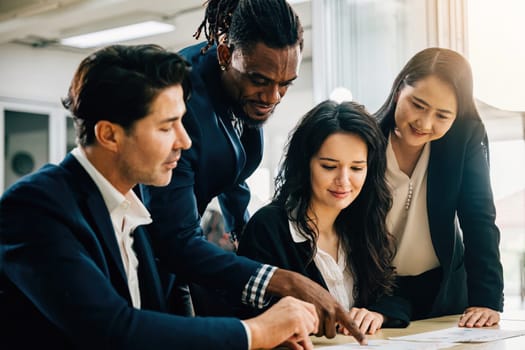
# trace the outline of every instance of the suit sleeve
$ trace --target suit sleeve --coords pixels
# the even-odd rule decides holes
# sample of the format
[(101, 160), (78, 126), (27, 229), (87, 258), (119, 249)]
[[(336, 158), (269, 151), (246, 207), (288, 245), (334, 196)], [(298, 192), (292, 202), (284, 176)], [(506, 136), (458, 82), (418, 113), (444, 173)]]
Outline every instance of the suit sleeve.
[(232, 298), (240, 300), (242, 291), (251, 276), (255, 274), (260, 265), (248, 259), (239, 257), (208, 242), (203, 237), (195, 195), (193, 191), (194, 175), (191, 165), (187, 159), (182, 157), (177, 168), (173, 172), (172, 180), (168, 186), (164, 187), (143, 186), (141, 190), (144, 203), (151, 213), (153, 221), (147, 228), (150, 234), (155, 252), (159, 258), (162, 265), (169, 271), (184, 276), (189, 280), (210, 288), (228, 290)]
[(503, 307), (503, 275), (499, 251), (500, 233), (495, 223), (495, 210), (493, 196), (491, 188), (488, 158), (488, 146), (486, 132), (482, 123), (476, 123), (473, 133), (466, 146), (466, 153), (457, 214), (463, 234), (463, 240), (465, 248), (465, 255), (464, 260), (467, 273), (468, 301), (470, 306), (482, 306), (501, 311)]
[[(204, 108), (201, 110), (188, 105), (188, 110), (184, 118), (184, 125), (192, 140), (192, 147), (188, 150), (183, 151), (177, 166), (172, 172), (171, 182), (165, 187), (141, 186), (141, 192), (144, 203), (152, 215), (153, 222), (147, 228), (150, 235), (155, 252), (162, 265), (167, 271), (179, 274), (188, 280), (213, 289), (225, 289), (231, 298), (241, 301), (242, 291), (250, 279), (261, 265), (247, 259), (239, 257), (220, 248), (206, 241), (203, 236), (200, 214), (204, 209), (197, 199), (196, 191), (200, 190), (196, 185), (196, 173), (202, 158), (202, 147), (211, 147), (204, 138), (201, 130), (202, 126), (195, 116), (199, 113), (210, 112)], [(194, 105), (199, 103), (206, 104), (206, 98), (196, 93), (192, 98)], [(207, 186), (206, 180), (198, 186)], [(203, 187), (202, 192), (209, 192)]]
[[(272, 215), (268, 207), (263, 207), (252, 216), (245, 227), (239, 241), (237, 253), (240, 256), (245, 256), (256, 261), (281, 268), (290, 269), (291, 267), (284, 252), (287, 248), (285, 243), (278, 239), (282, 234), (283, 227), (280, 216)], [(262, 312), (279, 300), (273, 297), (269, 300), (269, 304), (265, 308), (261, 309), (250, 308), (240, 304), (235, 311), (238, 316), (242, 318), (253, 317)]]
[[(70, 189), (63, 186), (36, 186), (27, 184), (5, 195), (0, 204), (0, 234), (2, 266), (3, 272), (12, 285), (36, 307), (42, 316), (73, 341), (76, 347), (84, 349), (102, 348), (121, 349), (136, 349), (153, 348), (157, 349), (192, 348), (246, 349), (248, 345), (245, 331), (240, 321), (232, 318), (187, 318), (150, 311), (134, 309), (117, 291), (109, 279), (105, 256), (105, 250), (84, 217), (75, 209), (76, 203), (68, 193)], [(59, 200), (56, 196), (57, 192), (63, 194)]]

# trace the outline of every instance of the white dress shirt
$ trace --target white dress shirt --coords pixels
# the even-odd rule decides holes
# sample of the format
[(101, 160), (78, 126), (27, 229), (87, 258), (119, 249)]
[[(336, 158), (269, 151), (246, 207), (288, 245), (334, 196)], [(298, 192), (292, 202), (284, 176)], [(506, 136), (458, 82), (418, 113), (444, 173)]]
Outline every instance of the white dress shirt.
[(102, 196), (111, 218), (127, 278), (129, 290), (133, 306), (139, 310), (141, 305), (139, 284), (137, 271), (138, 267), (138, 261), (132, 247), (133, 245), (133, 238), (132, 234), (136, 227), (142, 225), (146, 225), (152, 222), (150, 214), (131, 189), (125, 196), (119, 192), (91, 163), (81, 149), (77, 147), (71, 151), (71, 152), (94, 181)]
[[(345, 251), (339, 244), (337, 261), (329, 254), (318, 247), (313, 260), (316, 266), (320, 272), (326, 284), (331, 295), (348, 311), (354, 304), (354, 294), (353, 296), (354, 280), (350, 268), (347, 267), (347, 256)], [(289, 227), (292, 239), (296, 243), (304, 242), (309, 239), (303, 235), (297, 228), (293, 222), (289, 221)]]

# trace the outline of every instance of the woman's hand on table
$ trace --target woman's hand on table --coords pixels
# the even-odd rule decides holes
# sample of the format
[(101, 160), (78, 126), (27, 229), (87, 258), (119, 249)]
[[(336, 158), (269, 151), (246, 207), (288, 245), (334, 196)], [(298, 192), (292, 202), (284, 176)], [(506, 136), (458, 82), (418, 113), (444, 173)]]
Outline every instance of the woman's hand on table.
[(499, 312), (489, 308), (483, 307), (468, 307), (460, 317), (458, 324), (459, 327), (465, 327), (469, 328), (476, 327), (489, 327), (498, 324), (500, 320), (500, 316)]
[[(367, 334), (373, 335), (376, 331), (380, 329), (383, 323), (384, 319), (383, 315), (379, 313), (371, 311), (365, 308), (357, 308), (353, 307), (349, 312), (350, 316), (353, 320), (361, 332)], [(346, 335), (351, 335), (344, 327), (339, 330)]]

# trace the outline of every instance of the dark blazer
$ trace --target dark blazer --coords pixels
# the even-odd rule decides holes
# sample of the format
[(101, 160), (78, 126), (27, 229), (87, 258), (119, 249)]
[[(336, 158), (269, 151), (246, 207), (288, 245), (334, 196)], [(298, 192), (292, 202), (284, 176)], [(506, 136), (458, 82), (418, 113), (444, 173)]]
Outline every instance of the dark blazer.
[[(462, 313), (467, 306), (480, 306), (502, 311), (503, 305), (503, 275), (499, 249), (500, 233), (495, 223), (495, 210), (489, 175), (488, 146), (486, 131), (481, 121), (472, 119), (457, 119), (449, 131), (441, 139), (431, 142), (431, 150), (428, 168), (427, 189), (427, 203), (429, 224), (432, 242), (442, 270), (442, 280), (437, 282), (438, 289), (435, 299), (426, 301), (431, 311), (426, 317)], [(373, 310), (393, 314), (406, 325), (413, 318), (411, 300), (404, 299), (405, 291), (397, 289), (397, 300), (385, 298)], [(386, 137), (390, 133), (385, 120), (380, 122)], [(421, 285), (421, 290), (425, 290), (425, 286)], [(411, 287), (417, 288), (417, 283)]]
[[(240, 238), (237, 254), (257, 261), (300, 273), (316, 282), (328, 290), (328, 288), (320, 272), (314, 262), (309, 258), (310, 244), (308, 241), (297, 243), (293, 241), (289, 228), (288, 219), (285, 209), (277, 204), (271, 203), (259, 209), (249, 220)], [(252, 317), (262, 312), (264, 310), (256, 310), (239, 304), (235, 309), (236, 315), (242, 318)]]
[[(134, 231), (134, 246), (139, 262), (138, 272), (141, 294), (142, 310), (132, 308), (127, 281), (110, 217), (100, 192), (90, 177), (71, 154), (59, 166), (48, 165), (34, 174), (24, 178), (6, 191), (0, 201), (0, 258), (2, 269), (0, 273), (0, 348), (34, 348), (34, 343), (43, 348), (56, 349), (84, 348), (89, 349), (216, 349), (247, 349), (247, 341), (242, 323), (232, 318), (187, 318), (162, 313), (167, 307), (159, 272), (145, 231), (139, 228)], [(179, 247), (171, 244), (169, 240), (164, 241), (172, 253), (171, 261), (164, 261), (169, 269), (196, 279), (203, 283), (229, 287), (239, 298), (243, 287), (259, 265), (226, 253), (202, 240), (188, 239)]]
[[(288, 217), (285, 208), (277, 203), (273, 202), (259, 209), (250, 219), (247, 224), (239, 242), (238, 255), (242, 255), (261, 262), (297, 272), (313, 280), (328, 290), (326, 283), (313, 260), (310, 256), (311, 249), (309, 240), (303, 242), (295, 243), (291, 235)], [(261, 311), (251, 310), (244, 307), (240, 307), (239, 316), (251, 316)], [(368, 308), (368, 305), (362, 305), (356, 300), (355, 307), (364, 307)], [(377, 300), (377, 295), (371, 295), (370, 300)], [(394, 318), (395, 314), (390, 315), (385, 309), (385, 315)]]
[(306, 241), (298, 243), (294, 242), (291, 236), (287, 214), (285, 209), (281, 206), (275, 203), (271, 203), (261, 208), (251, 217), (246, 226), (240, 239), (237, 254), (243, 256), (268, 264), (294, 271), (306, 276), (327, 289), (327, 286), (320, 272), (312, 259), (310, 259), (310, 242)]
[(263, 137), (261, 128), (245, 128), (241, 140), (237, 135), (231, 123), (231, 103), (220, 82), (220, 71), (217, 59), (216, 46), (212, 46), (203, 56), (200, 51), (204, 44), (198, 44), (182, 50), (180, 54), (186, 58), (192, 66), (191, 79), (192, 88), (191, 97), (187, 104), (187, 112), (183, 119), (183, 123), (192, 141), (192, 148), (183, 152), (177, 167), (173, 171), (173, 176), (169, 185), (163, 188), (148, 186), (142, 187), (142, 193), (145, 204), (151, 212), (154, 222), (153, 229), (161, 233), (177, 233), (181, 235), (201, 235), (200, 218), (210, 201), (217, 196), (221, 207), (227, 232), (241, 229), (248, 219), (247, 206), (250, 199), (250, 193), (245, 181), (254, 171), (261, 162), (263, 149)]

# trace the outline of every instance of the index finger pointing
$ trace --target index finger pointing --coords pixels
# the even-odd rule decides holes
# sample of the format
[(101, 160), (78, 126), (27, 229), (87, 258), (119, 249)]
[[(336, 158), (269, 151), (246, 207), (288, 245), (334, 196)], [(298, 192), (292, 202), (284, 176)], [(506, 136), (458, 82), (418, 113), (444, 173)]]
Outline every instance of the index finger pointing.
[(343, 311), (344, 310), (339, 310), (337, 313), (337, 322), (338, 322), (344, 326), (349, 332), (357, 341), (359, 344), (363, 345), (367, 345), (368, 343), (365, 334), (360, 331), (356, 323), (350, 318), (349, 314)]

